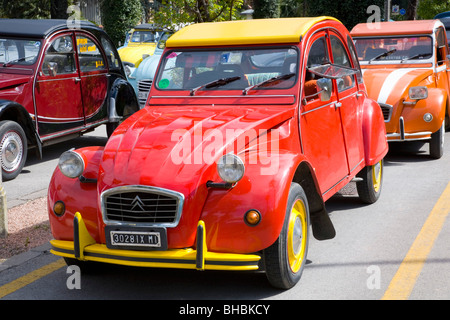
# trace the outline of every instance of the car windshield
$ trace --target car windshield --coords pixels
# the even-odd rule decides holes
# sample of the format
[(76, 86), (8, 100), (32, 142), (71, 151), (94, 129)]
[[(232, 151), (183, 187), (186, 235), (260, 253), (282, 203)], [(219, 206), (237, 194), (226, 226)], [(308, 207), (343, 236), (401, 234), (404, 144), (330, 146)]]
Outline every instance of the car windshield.
[(241, 48), (221, 50), (206, 49), (202, 50), (170, 50), (163, 57), (156, 80), (156, 87), (160, 90), (189, 90), (191, 95), (204, 90), (242, 90), (246, 95), (250, 86), (252, 90), (271, 89), (284, 89), (292, 87), (297, 79), (298, 67), (298, 49), (291, 47), (279, 48), (254, 48)]
[(23, 66), (29, 66), (34, 64), (37, 60), (41, 46), (41, 42), (38, 40), (28, 40), (18, 39), (4, 38), (0, 38), (0, 67), (7, 67), (20, 65)]
[(157, 42), (159, 35), (160, 32), (150, 31), (134, 31), (131, 37), (130, 41), (133, 43), (138, 43), (142, 42), (147, 43)]
[(402, 37), (390, 37), (368, 38), (354, 38), (355, 45), (360, 62), (363, 63), (387, 62), (402, 63), (421, 62), (421, 60), (426, 60), (432, 57), (433, 53), (432, 40), (430, 36), (407, 36)]

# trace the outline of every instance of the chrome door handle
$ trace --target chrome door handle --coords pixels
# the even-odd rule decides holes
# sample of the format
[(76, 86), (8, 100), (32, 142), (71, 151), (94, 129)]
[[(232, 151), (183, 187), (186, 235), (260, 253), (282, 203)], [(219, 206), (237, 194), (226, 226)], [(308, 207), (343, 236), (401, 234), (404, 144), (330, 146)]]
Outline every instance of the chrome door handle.
[(340, 108), (342, 105), (342, 103), (338, 102), (337, 101), (334, 105), (336, 110), (337, 109)]
[(81, 81), (81, 78), (77, 78), (79, 77), (75, 78), (74, 79), (75, 83), (77, 83)]

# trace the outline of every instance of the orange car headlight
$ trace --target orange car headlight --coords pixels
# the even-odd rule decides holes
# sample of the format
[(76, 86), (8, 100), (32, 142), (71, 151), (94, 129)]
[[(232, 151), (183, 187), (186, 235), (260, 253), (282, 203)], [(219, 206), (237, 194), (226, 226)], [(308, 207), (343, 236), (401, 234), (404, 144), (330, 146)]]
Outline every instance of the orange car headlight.
[(426, 99), (428, 96), (428, 91), (427, 87), (421, 86), (417, 86), (415, 87), (411, 87), (409, 90), (409, 98), (412, 100), (417, 100)]

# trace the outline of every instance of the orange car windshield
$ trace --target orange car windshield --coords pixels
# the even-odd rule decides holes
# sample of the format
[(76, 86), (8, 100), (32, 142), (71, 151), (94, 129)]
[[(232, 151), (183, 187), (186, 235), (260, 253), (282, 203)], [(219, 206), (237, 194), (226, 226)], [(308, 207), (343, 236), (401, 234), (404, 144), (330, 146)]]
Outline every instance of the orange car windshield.
[(291, 88), (296, 81), (298, 72), (298, 49), (294, 47), (276, 48), (249, 48), (221, 49), (177, 50), (169, 51), (162, 57), (161, 66), (156, 77), (156, 87), (160, 90), (189, 90), (192, 96), (204, 90), (245, 90), (246, 94), (250, 89), (282, 89)]
[(433, 54), (432, 38), (428, 36), (421, 36), (417, 37), (390, 37), (368, 38), (354, 38), (355, 45), (360, 62), (365, 63), (363, 62), (371, 63), (376, 61), (387, 62), (418, 62), (418, 61), (431, 58)]

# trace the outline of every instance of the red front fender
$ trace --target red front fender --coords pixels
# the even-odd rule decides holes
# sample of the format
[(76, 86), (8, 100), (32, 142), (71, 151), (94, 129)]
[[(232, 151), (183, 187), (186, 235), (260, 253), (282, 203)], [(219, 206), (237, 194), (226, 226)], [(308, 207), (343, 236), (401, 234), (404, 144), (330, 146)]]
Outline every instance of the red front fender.
[[(268, 247), (278, 238), (284, 221), (289, 190), (295, 171), (303, 156), (290, 153), (280, 153), (275, 156), (277, 163), (272, 164), (278, 168), (274, 171), (268, 170), (272, 174), (261, 174), (261, 165), (247, 165), (245, 176), (231, 189), (210, 189), (201, 217), (206, 226), (206, 238), (208, 250), (220, 252), (250, 253), (259, 251)], [(261, 213), (261, 222), (255, 226), (248, 225), (244, 220), (244, 214), (251, 209), (256, 210)]]
[(388, 153), (388, 145), (386, 137), (386, 130), (383, 115), (380, 106), (373, 99), (366, 98), (364, 102), (362, 128), (364, 142), (365, 162), (366, 166), (373, 165), (382, 159)]
[[(47, 206), (48, 206), (49, 219), (53, 236), (57, 240), (73, 240), (73, 220), (76, 212), (82, 212), (88, 230), (91, 236), (100, 243), (98, 212), (97, 184), (95, 182), (97, 178), (99, 164), (103, 153), (103, 147), (88, 147), (74, 150), (82, 156), (86, 164), (83, 177), (93, 182), (80, 183), (79, 179), (74, 179), (64, 176), (57, 167), (54, 172), (49, 185)], [(54, 204), (61, 200), (65, 206), (65, 213), (60, 216), (56, 215), (53, 210)]]

